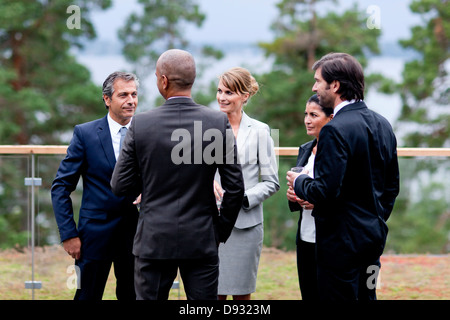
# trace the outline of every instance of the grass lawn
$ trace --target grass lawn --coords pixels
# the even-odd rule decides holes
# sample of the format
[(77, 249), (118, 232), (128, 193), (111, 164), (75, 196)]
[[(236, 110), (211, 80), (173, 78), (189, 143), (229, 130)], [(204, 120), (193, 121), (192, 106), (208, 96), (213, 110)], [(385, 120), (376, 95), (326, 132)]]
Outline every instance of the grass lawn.
[[(450, 254), (445, 255), (384, 255), (381, 260), (382, 264), (377, 295), (379, 300), (450, 300)], [(257, 290), (251, 297), (255, 300), (300, 300), (301, 296), (298, 287), (295, 252), (286, 252), (270, 248), (264, 248), (262, 253), (257, 282)], [(35, 300), (72, 300), (75, 290), (70, 288), (73, 274), (73, 261), (59, 245), (50, 247), (36, 248), (35, 257), (35, 281), (42, 281), (42, 288), (35, 291)], [(29, 300), (33, 297), (31, 290), (25, 288), (24, 282), (31, 280), (31, 252), (26, 249), (22, 252), (12, 249), (0, 251), (0, 300)], [(104, 300), (115, 300), (115, 278), (111, 271), (104, 295)], [(181, 290), (173, 289), (170, 296), (170, 300), (185, 299), (183, 287), (181, 282)]]

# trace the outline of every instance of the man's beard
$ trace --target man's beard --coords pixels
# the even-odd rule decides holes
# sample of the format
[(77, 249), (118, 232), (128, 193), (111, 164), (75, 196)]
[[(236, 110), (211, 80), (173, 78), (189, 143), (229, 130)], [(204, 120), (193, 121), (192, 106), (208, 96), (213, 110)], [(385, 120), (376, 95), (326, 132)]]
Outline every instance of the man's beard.
[(319, 102), (322, 107), (326, 108), (330, 108), (334, 109), (334, 100), (331, 94), (329, 94), (329, 92), (330, 86), (328, 85), (325, 89), (326, 95), (319, 95)]

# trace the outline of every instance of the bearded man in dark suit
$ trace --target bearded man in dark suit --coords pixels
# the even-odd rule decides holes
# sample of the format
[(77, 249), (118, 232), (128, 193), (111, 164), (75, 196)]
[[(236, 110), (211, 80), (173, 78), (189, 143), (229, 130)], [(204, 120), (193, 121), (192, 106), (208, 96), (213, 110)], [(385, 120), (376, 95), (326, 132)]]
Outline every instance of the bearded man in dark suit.
[(399, 192), (399, 175), (396, 138), (388, 121), (377, 113), (369, 109), (364, 102), (364, 74), (361, 66), (355, 58), (345, 53), (332, 53), (323, 57), (312, 66), (315, 71), (315, 83), (312, 90), (317, 93), (321, 106), (334, 108), (334, 118), (322, 128), (315, 160), (314, 179), (304, 174), (287, 171), (288, 184), (293, 187), (298, 197), (314, 204), (313, 214), (316, 225), (316, 255), (318, 271), (319, 298), (327, 300), (363, 300), (376, 299), (376, 280), (380, 265), (379, 259), (384, 249), (388, 230), (386, 222), (391, 214), (395, 200)]

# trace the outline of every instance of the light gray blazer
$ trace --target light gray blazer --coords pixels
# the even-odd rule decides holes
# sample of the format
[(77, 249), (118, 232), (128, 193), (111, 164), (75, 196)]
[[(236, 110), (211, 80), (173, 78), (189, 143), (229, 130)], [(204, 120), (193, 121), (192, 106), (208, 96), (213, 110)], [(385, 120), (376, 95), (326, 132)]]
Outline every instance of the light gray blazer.
[(237, 137), (237, 141), (238, 160), (242, 167), (245, 189), (245, 195), (248, 201), (248, 207), (244, 205), (241, 208), (235, 226), (236, 228), (243, 229), (254, 226), (263, 222), (263, 201), (268, 198), (279, 190), (278, 167), (277, 160), (274, 149), (274, 142), (270, 135), (270, 129), (268, 125), (251, 118), (243, 112), (241, 121)]

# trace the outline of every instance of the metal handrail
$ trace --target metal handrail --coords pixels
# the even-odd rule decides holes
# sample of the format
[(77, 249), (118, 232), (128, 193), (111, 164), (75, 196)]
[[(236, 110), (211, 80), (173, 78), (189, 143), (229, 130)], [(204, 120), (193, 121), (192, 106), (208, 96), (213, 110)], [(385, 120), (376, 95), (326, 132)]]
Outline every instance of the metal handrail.
[[(404, 148), (397, 148), (397, 152), (398, 156), (403, 157), (411, 157), (418, 156), (416, 157), (429, 156), (435, 157), (437, 156), (450, 157), (450, 148), (408, 148), (402, 147)], [(298, 147), (280, 147), (275, 149), (277, 155), (284, 156), (297, 156), (298, 152)]]

